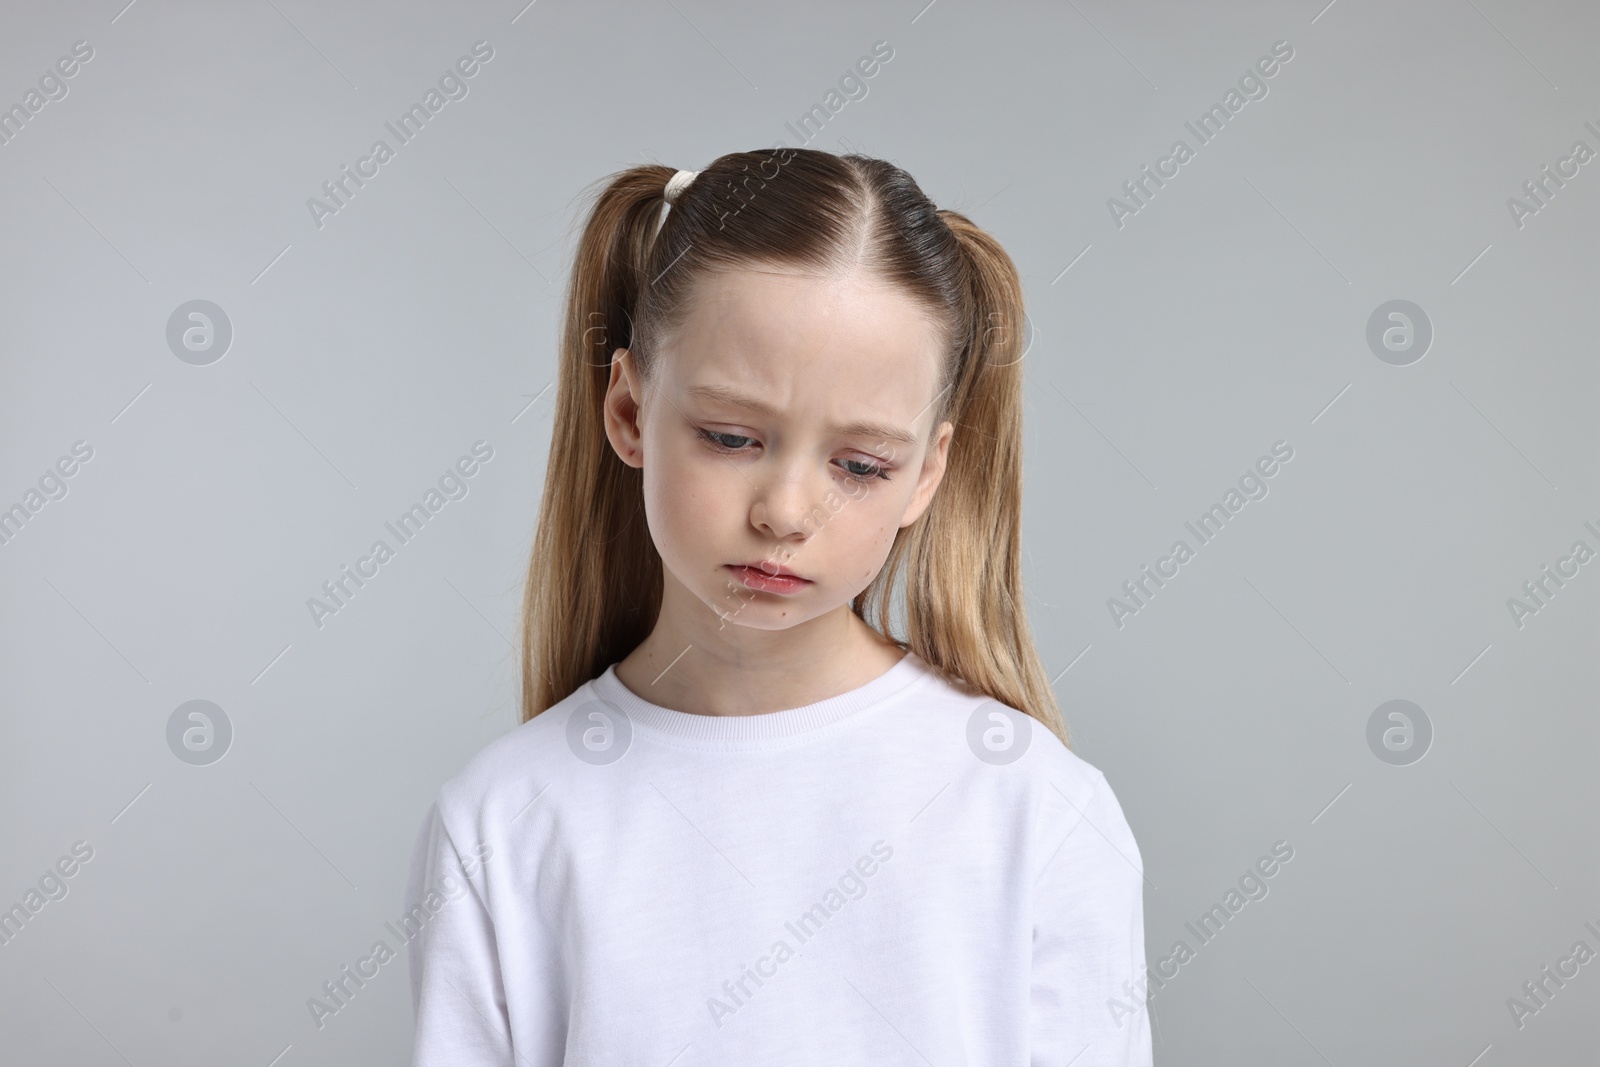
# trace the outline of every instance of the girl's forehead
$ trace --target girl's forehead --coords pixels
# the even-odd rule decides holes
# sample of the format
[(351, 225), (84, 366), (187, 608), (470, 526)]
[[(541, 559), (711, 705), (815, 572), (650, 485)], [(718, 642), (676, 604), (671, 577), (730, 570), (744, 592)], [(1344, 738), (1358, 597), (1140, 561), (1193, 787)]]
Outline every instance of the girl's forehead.
[(918, 377), (932, 376), (941, 360), (937, 326), (923, 308), (902, 291), (864, 274), (818, 275), (753, 270), (713, 275), (701, 286), (676, 336), (675, 355), (685, 357), (684, 371), (694, 367), (747, 377), (796, 377), (812, 373), (835, 374), (842, 372)]

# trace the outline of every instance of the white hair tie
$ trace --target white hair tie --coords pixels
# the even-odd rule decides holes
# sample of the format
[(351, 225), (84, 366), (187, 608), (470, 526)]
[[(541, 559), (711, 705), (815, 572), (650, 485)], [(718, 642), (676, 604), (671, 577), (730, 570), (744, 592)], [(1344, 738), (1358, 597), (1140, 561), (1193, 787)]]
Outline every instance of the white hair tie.
[(663, 193), (663, 197), (667, 204), (674, 204), (683, 190), (698, 176), (699, 171), (678, 170), (667, 182)]
[(678, 199), (682, 192), (698, 175), (698, 171), (679, 170), (667, 181), (662, 195), (665, 202), (658, 219), (654, 232), (658, 235), (664, 226), (667, 214)]

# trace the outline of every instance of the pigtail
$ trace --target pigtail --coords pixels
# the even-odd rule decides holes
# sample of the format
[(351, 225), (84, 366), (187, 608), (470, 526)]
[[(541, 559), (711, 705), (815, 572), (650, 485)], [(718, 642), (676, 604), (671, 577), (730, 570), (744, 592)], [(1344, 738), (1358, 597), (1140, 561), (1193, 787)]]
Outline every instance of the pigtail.
[(858, 597), (858, 614), (870, 603), (876, 620), (863, 619), (887, 634), (896, 572), (904, 565), (906, 644), (918, 656), (984, 694), (1027, 713), (1070, 746), (1069, 735), (1033, 641), (1022, 594), (1021, 549), (1022, 451), (1022, 365), (1025, 325), (1022, 285), (1012, 260), (995, 239), (956, 211), (938, 211), (959, 244), (963, 273), (956, 360), (942, 408), (954, 425), (946, 471), (931, 505), (917, 523), (903, 531), (876, 581)]
[(611, 176), (596, 199), (582, 233), (565, 298), (551, 444), (539, 516), (524, 593), (522, 648), (522, 720), (526, 721), (555, 704), (628, 653), (647, 637), (659, 611), (663, 567), (648, 532), (643, 508), (641, 471), (622, 462), (610, 445), (604, 430), (603, 407), (613, 351), (634, 344), (634, 312), (648, 277), (646, 270), (663, 208), (662, 190), (674, 171), (666, 166), (644, 165)]

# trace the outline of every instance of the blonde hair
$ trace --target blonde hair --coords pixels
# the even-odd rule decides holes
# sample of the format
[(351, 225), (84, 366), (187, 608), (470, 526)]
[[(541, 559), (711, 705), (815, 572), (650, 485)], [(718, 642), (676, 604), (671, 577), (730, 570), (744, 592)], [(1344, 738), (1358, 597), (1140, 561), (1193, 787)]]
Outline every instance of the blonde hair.
[[(998, 242), (961, 213), (935, 208), (907, 173), (884, 160), (805, 149), (775, 148), (722, 155), (681, 191), (657, 231), (672, 168), (643, 164), (606, 176), (585, 222), (566, 294), (551, 449), (524, 597), (522, 625), (522, 719), (527, 722), (627, 655), (649, 635), (661, 606), (662, 564), (645, 524), (641, 470), (620, 461), (605, 434), (602, 413), (612, 352), (627, 347), (647, 381), (662, 345), (684, 322), (696, 282), (709, 274), (763, 265), (822, 274), (861, 266), (908, 293), (938, 325), (946, 345), (933, 426), (947, 419), (955, 425), (945, 473), (932, 502), (918, 521), (898, 531), (884, 566), (850, 608), (873, 629), (974, 690), (1028, 714), (1071, 744), (1028, 627), (1020, 585), (1023, 292), (1014, 264)], [(889, 633), (895, 590), (903, 571), (905, 639)]]

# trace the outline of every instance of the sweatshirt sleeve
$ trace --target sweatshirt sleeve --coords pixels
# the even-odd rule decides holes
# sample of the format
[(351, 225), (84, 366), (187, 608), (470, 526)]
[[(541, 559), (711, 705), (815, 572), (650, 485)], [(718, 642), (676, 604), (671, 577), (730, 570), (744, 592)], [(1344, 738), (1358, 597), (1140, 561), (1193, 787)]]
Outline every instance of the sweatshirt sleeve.
[(480, 894), (482, 867), (474, 859), (465, 865), (435, 803), (426, 816), (414, 847), (405, 898), (408, 953), (415, 1027), (412, 1067), (513, 1067), (514, 1057), (493, 923)]
[(1044, 868), (1036, 874), (1031, 992), (1031, 1066), (1045, 1067), (1151, 1067), (1151, 1035), (1142, 984), (1145, 976), (1142, 858), (1118, 802), (1101, 772), (1079, 763), (1091, 773), (1050, 783), (1042, 804), (1039, 838), (1043, 843)]

